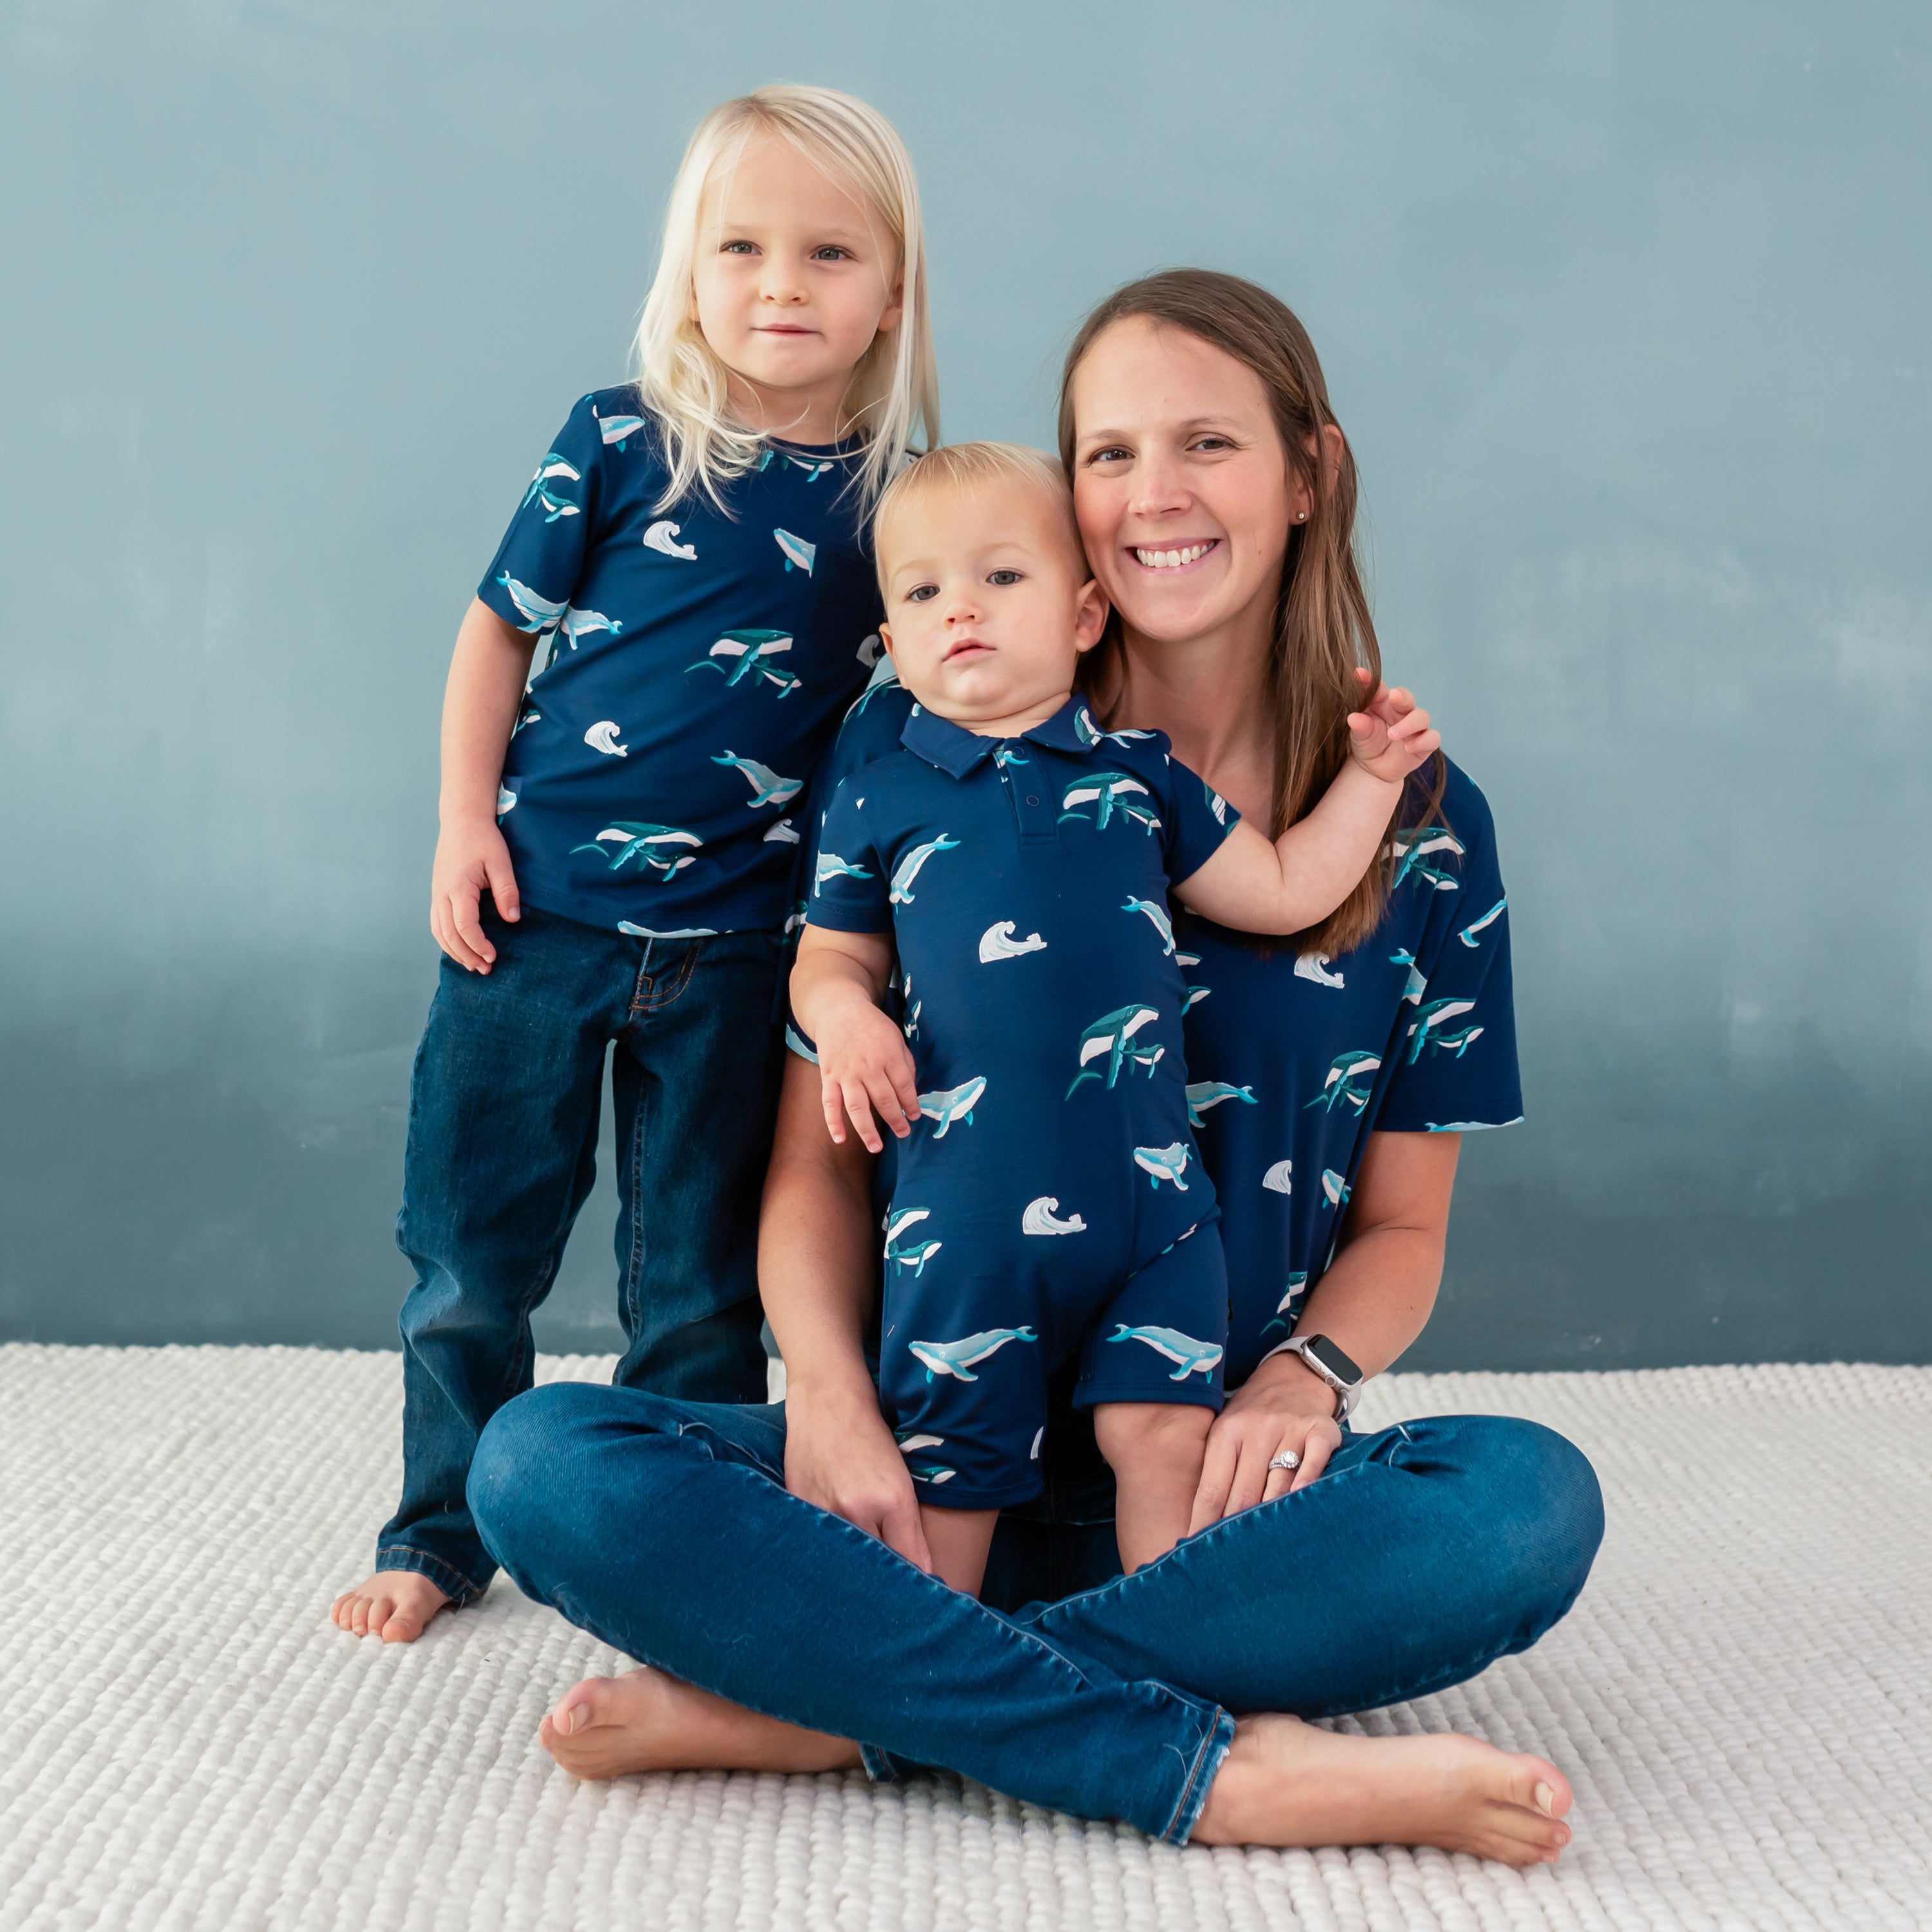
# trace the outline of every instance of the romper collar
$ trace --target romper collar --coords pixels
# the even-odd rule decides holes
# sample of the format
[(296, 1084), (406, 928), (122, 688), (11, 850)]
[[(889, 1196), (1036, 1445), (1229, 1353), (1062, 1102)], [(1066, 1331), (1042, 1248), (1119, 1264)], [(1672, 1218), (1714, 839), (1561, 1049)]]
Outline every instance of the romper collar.
[[(901, 741), (905, 748), (955, 778), (964, 778), (994, 753), (1001, 740), (976, 734), (916, 704), (902, 731)], [(1076, 694), (1049, 718), (1020, 735), (1044, 746), (1076, 756), (1086, 756), (1104, 737), (1085, 701)]]

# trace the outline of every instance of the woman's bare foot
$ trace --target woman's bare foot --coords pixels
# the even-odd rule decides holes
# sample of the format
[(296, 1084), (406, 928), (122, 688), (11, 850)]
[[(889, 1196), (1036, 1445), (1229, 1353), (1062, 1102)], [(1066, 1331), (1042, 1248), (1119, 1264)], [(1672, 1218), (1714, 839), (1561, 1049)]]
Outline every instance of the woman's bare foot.
[(379, 1570), (361, 1586), (336, 1598), (332, 1610), (332, 1620), (340, 1628), (358, 1636), (375, 1635), (386, 1642), (409, 1642), (419, 1636), (430, 1620), (452, 1600), (431, 1582), (416, 1572)]
[(1367, 1738), (1330, 1732), (1287, 1715), (1266, 1714), (1239, 1720), (1234, 1742), (1212, 1785), (1191, 1840), (1198, 1844), (1306, 1846), (1388, 1844), (1431, 1845), (1520, 1866), (1554, 1861), (1571, 1835), (1562, 1820), (1574, 1802), (1570, 1786), (1552, 1764), (1535, 1755), (1508, 1754), (1480, 1740), (1456, 1734)]
[(753, 1712), (650, 1668), (640, 1668), (616, 1678), (588, 1678), (568, 1691), (539, 1726), (539, 1741), (560, 1766), (580, 1779), (599, 1780), (643, 1771), (711, 1769), (812, 1772), (858, 1767), (858, 1747), (844, 1740), (803, 1730)]

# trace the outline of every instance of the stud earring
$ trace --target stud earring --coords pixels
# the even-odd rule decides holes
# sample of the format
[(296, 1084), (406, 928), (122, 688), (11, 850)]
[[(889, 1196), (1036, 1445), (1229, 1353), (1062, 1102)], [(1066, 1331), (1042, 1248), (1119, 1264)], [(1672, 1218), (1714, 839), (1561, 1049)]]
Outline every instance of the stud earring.
[(1308, 513), (1305, 511), (1297, 513), (1296, 520), (1298, 523), (1306, 521)]

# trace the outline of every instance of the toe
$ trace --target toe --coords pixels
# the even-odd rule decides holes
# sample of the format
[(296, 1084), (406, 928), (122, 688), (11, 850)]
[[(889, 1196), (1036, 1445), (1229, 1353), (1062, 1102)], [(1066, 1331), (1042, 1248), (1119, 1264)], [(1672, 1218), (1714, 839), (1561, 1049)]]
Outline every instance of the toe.
[(1512, 1802), (1527, 1807), (1548, 1817), (1559, 1819), (1567, 1815), (1574, 1804), (1574, 1792), (1567, 1778), (1549, 1761), (1529, 1754), (1516, 1758), (1509, 1781), (1509, 1796)]
[(424, 1627), (421, 1619), (410, 1612), (397, 1609), (381, 1625), (378, 1634), (384, 1643), (410, 1642), (420, 1636)]

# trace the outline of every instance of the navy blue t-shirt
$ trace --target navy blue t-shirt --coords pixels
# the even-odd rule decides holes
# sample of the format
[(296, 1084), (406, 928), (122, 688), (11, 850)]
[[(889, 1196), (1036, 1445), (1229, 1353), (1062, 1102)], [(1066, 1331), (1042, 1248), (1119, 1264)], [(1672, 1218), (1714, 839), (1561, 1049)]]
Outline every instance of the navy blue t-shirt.
[(992, 740), (914, 706), (902, 729), (902, 748), (853, 773), (832, 794), (820, 833), (806, 916), (814, 926), (895, 936), (902, 1023), (915, 1060), (921, 1120), (899, 1155), (900, 1205), (910, 1188), (929, 1220), (920, 1238), (944, 1235), (949, 1266), (1000, 1275), (1007, 1255), (1040, 1254), (1042, 1234), (1072, 1235), (1052, 1258), (1094, 1282), (1123, 1278), (1211, 1214), (1214, 1190), (1198, 1165), (1182, 1065), (1181, 1015), (1188, 994), (1176, 958), (1167, 890), (1211, 858), (1239, 816), (1170, 755), (1160, 733), (1102, 734), (1078, 698), (1016, 739)]
[(630, 387), (596, 392), (580, 400), (538, 466), (477, 594), (494, 611), (550, 647), (532, 680), (507, 752), (497, 808), (524, 900), (541, 910), (590, 925), (649, 937), (780, 928), (799, 835), (794, 822), (821, 753), (878, 658), (881, 604), (853, 478), (863, 446), (768, 448), (760, 466), (727, 486), (725, 514), (701, 490), (661, 512), (668, 471), (658, 431)]
[[(1232, 1298), (1225, 1378), (1233, 1389), (1287, 1334), (1330, 1258), (1370, 1134), (1377, 1131), (1468, 1131), (1516, 1124), (1522, 1116), (1514, 1030), (1508, 915), (1489, 808), (1479, 789), (1452, 762), (1438, 824), (1398, 835), (1394, 885), (1384, 918), (1370, 940), (1337, 959), (1308, 956), (1183, 914), (1175, 920), (1177, 956), (1188, 988), (1184, 1028), (1192, 1111), (1201, 1158), (1215, 1185)], [(897, 752), (913, 701), (881, 665), (875, 687), (854, 710), (818, 774), (800, 876), (809, 885), (823, 806), (852, 775)], [(895, 1142), (889, 1138), (874, 1190), (881, 1203), (890, 1195)], [(794, 1050), (810, 1052), (794, 1030)]]

